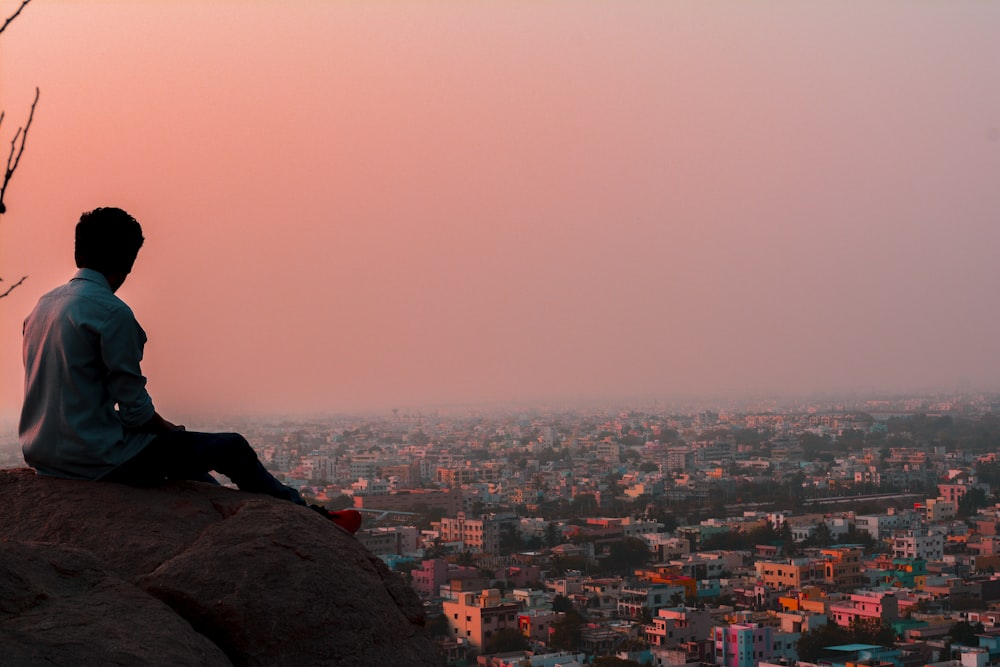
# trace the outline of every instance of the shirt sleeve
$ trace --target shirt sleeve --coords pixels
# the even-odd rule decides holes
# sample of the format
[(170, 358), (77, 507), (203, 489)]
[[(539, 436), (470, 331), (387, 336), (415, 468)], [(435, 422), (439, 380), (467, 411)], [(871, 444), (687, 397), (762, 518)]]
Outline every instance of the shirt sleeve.
[(130, 309), (124, 307), (112, 311), (101, 334), (101, 356), (107, 370), (107, 385), (112, 399), (118, 406), (118, 412), (123, 424), (127, 428), (136, 428), (144, 424), (155, 415), (155, 410), (152, 400), (146, 389), (146, 379), (141, 372), (140, 363), (142, 359), (144, 346), (147, 339), (146, 334), (135, 319)]

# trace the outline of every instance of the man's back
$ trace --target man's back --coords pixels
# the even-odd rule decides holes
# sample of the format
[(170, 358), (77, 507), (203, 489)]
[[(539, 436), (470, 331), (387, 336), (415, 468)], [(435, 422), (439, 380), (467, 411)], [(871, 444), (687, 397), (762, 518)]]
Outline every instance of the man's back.
[(152, 434), (131, 432), (156, 414), (139, 367), (146, 336), (127, 305), (114, 295), (105, 276), (95, 270), (81, 269), (70, 282), (43, 296), (24, 324), (25, 397), (20, 424), (20, 440), (26, 462), (41, 473), (65, 477), (97, 479), (137, 453), (154, 438)]

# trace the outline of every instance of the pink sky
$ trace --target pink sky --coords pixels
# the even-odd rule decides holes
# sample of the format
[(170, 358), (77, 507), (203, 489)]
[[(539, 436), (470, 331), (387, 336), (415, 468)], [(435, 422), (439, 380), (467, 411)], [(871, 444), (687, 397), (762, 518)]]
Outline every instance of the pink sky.
[(7, 195), (8, 213), (0, 219), (0, 276), (31, 278), (0, 304), (0, 414), (17, 411), (21, 398), (20, 323), (39, 295), (72, 276), (72, 228), (81, 212), (102, 205), (121, 205), (142, 221), (148, 242), (122, 295), (149, 334), (145, 367), (160, 412), (344, 410), (485, 401), (866, 389), (895, 390), (967, 387), (1000, 390), (1000, 88), (998, 84), (1000, 3), (493, 1), (243, 2), (49, 0), (32, 4), (0, 38), (0, 104), (7, 112), (0, 147), (26, 113), (36, 84), (43, 92), (25, 157)]

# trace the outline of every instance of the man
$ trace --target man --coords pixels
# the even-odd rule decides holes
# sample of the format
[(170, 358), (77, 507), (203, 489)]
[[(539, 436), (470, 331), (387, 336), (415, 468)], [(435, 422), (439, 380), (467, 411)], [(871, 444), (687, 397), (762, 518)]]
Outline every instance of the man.
[[(169, 478), (215, 482), (208, 472), (214, 470), (229, 477), (241, 490), (265, 494), (306, 505), (298, 491), (282, 484), (266, 470), (245, 438), (237, 433), (194, 433), (163, 419), (155, 409), (140, 368), (146, 336), (129, 307), (114, 294), (127, 278), (144, 241), (140, 224), (125, 211), (115, 208), (99, 208), (83, 214), (76, 227), (75, 258), (79, 270), (70, 282), (44, 295), (24, 323), (25, 396), (19, 430), (25, 462), (42, 475), (149, 485)], [(311, 506), (353, 534), (360, 526), (360, 514), (353, 509), (335, 513)]]

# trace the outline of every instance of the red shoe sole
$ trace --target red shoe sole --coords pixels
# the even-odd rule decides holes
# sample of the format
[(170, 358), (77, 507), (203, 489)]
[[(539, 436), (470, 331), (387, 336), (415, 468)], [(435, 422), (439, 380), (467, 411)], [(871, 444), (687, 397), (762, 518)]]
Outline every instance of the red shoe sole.
[(362, 514), (356, 510), (347, 509), (335, 512), (328, 512), (328, 518), (338, 527), (352, 535), (357, 533), (362, 525)]

